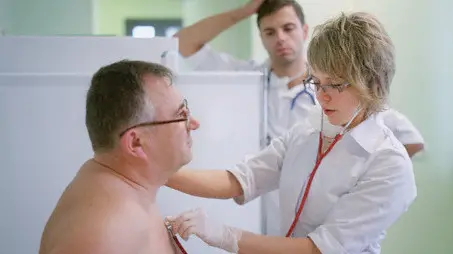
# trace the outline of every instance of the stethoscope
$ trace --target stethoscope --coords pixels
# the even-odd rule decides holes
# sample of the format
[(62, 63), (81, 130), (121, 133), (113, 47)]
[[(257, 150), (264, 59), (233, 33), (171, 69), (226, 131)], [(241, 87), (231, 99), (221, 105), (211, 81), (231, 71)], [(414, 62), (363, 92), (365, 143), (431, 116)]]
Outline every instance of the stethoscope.
[[(293, 97), (290, 103), (290, 110), (293, 110), (296, 104), (297, 100), (301, 95), (306, 94), (308, 95), (313, 105), (316, 105), (316, 99), (315, 101), (314, 95), (307, 90), (307, 86), (308, 85), (304, 84), (304, 89), (298, 92), (294, 98)], [(267, 89), (270, 89), (270, 85), (271, 79), (272, 69), (269, 69), (267, 75)], [(306, 83), (305, 81), (304, 83)], [(269, 93), (268, 94), (269, 96)]]
[(174, 234), (172, 226), (168, 221), (166, 221), (164, 222), (167, 230), (169, 234), (172, 238), (174, 242), (182, 254), (187, 254), (187, 252), (182, 245), (175, 234)]
[[(303, 196), (298, 208), (296, 207), (297, 208), (295, 216), (290, 227), (287, 232), (286, 237), (288, 237), (292, 236), (293, 232), (302, 212), (306, 202), (311, 186), (312, 182), (317, 171), (322, 161), (325, 157), (332, 149), (338, 141), (342, 138), (343, 134), (337, 134), (332, 142), (328, 148), (323, 154), (322, 150), (323, 142), (323, 136), (321, 131), (319, 134), (318, 153), (317, 151), (316, 163), (309, 176), (309, 178), (305, 188), (305, 191), (303, 192)], [(299, 198), (300, 200), (300, 195)]]
[(306, 202), (311, 186), (312, 182), (317, 171), (322, 161), (326, 156), (333, 148), (342, 137), (347, 130), (347, 128), (355, 118), (362, 108), (359, 104), (353, 116), (345, 126), (342, 131), (339, 132), (334, 138), (332, 142), (324, 153), (322, 152), (323, 142), (323, 119), (321, 125), (321, 130), (319, 133), (319, 138), (317, 155), (315, 165), (310, 173), (309, 178), (307, 182), (306, 187), (304, 185), (302, 188), (301, 194), (298, 196), (298, 202), (303, 192), (302, 200), (300, 202), (299, 206), (296, 205), (297, 210), (296, 211), (295, 216), (290, 227), (287, 232), (286, 237), (292, 236), (293, 232), (302, 212)]
[[(304, 89), (298, 92), (295, 97), (291, 99), (290, 106), (290, 110), (291, 112), (294, 108), (296, 104), (297, 100), (301, 95), (306, 94), (308, 95), (313, 105), (316, 105), (316, 101), (314, 95), (307, 90), (307, 84), (311, 79), (310, 75), (306, 75), (309, 77), (307, 80), (304, 80)], [(270, 90), (271, 84), (270, 86), (271, 80), (272, 68), (270, 68), (267, 72), (266, 82), (265, 82), (264, 86), (265, 96), (264, 94), (265, 100), (266, 100), (264, 104), (265, 104), (264, 113), (265, 111), (265, 118), (264, 120), (267, 124), (268, 118), (267, 116), (268, 112), (267, 105), (269, 105), (269, 98)], [(266, 146), (270, 144), (272, 137), (268, 134), (266, 134), (264, 144)], [(267, 133), (267, 127), (266, 129), (265, 133), (266, 131)]]

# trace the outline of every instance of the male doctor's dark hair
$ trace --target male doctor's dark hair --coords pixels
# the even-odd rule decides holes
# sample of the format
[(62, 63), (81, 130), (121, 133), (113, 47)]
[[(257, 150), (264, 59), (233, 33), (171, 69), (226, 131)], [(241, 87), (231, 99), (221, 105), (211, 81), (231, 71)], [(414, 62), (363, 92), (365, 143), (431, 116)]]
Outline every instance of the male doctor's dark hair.
[(296, 0), (265, 0), (261, 5), (258, 10), (257, 13), (257, 23), (258, 27), (260, 26), (260, 22), (263, 17), (271, 15), (276, 12), (282, 8), (287, 6), (291, 6), (293, 8), (301, 23), (301, 25), (305, 25), (305, 18), (302, 7), (301, 6)]

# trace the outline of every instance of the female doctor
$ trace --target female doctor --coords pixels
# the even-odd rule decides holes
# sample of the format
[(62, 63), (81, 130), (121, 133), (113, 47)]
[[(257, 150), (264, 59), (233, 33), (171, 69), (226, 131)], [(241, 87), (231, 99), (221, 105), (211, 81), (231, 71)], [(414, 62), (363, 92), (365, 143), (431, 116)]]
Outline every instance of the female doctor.
[(306, 80), (316, 88), (316, 96), (324, 111), (316, 119), (295, 126), (284, 136), (274, 139), (269, 146), (254, 156), (225, 171), (180, 170), (168, 181), (167, 186), (188, 194), (209, 198), (233, 198), (239, 204), (244, 204), (265, 193), (278, 189), (280, 198), (282, 237), (259, 235), (212, 221), (199, 209), (188, 211), (174, 217), (167, 218), (176, 233), (186, 240), (192, 233), (210, 245), (235, 253), (251, 254), (282, 253), (300, 253), (304, 254), (319, 253), (380, 253), (380, 244), (388, 228), (405, 212), (416, 197), (416, 188), (411, 161), (403, 146), (377, 116), (386, 104), (390, 84), (395, 72), (394, 48), (391, 40), (379, 21), (367, 13), (354, 13), (349, 15), (343, 14), (317, 27), (308, 48), (308, 58), (311, 76)]

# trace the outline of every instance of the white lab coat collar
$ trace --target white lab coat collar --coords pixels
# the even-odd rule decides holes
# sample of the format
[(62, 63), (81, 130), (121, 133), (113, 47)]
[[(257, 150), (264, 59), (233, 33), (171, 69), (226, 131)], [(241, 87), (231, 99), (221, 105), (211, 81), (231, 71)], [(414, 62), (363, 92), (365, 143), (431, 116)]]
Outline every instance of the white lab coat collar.
[[(366, 151), (369, 153), (375, 152), (378, 148), (382, 141), (386, 136), (391, 135), (390, 131), (388, 129), (377, 116), (374, 114), (371, 115), (364, 121), (354, 128), (349, 132), (351, 138)], [(371, 132), (374, 135), (370, 135)]]

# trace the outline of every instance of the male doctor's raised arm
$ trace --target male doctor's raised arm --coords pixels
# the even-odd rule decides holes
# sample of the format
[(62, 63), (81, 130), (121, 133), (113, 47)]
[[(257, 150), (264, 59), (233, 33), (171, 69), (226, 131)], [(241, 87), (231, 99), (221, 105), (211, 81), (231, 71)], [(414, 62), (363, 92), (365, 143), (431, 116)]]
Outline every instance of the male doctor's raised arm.
[(406, 150), (411, 158), (418, 154), (424, 150), (424, 141), (423, 137), (420, 132), (414, 125), (407, 117), (396, 110), (391, 108), (380, 113), (385, 125), (390, 128), (390, 129), (398, 140), (405, 146)]
[(258, 64), (253, 63), (253, 61), (249, 61), (236, 59), (227, 54), (217, 52), (210, 48), (208, 43), (217, 36), (240, 21), (253, 15), (258, 9), (264, 0), (250, 0), (248, 3), (238, 8), (215, 15), (208, 17), (189, 26), (182, 28), (179, 32), (174, 35), (179, 41), (179, 53), (185, 58), (185, 62), (196, 70), (230, 71), (237, 70), (254, 70)]

